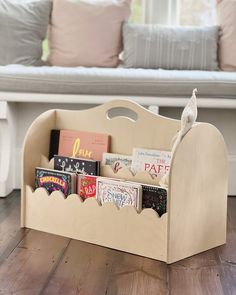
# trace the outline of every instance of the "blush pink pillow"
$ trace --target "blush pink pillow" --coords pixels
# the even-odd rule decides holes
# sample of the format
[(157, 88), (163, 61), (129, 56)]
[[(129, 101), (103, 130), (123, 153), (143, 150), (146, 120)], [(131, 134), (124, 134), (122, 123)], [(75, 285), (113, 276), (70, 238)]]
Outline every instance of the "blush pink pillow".
[(219, 47), (219, 58), (220, 66), (221, 70), (228, 71), (236, 71), (236, 0), (217, 0), (217, 13), (218, 11), (219, 24), (221, 28), (221, 35)]
[(128, 19), (130, 14), (130, 10), (131, 0), (54, 0), (49, 33), (49, 47), (50, 51), (49, 58), (49, 62), (51, 65), (72, 67), (76, 66), (101, 67), (116, 67), (118, 64), (118, 56), (122, 49), (122, 23)]

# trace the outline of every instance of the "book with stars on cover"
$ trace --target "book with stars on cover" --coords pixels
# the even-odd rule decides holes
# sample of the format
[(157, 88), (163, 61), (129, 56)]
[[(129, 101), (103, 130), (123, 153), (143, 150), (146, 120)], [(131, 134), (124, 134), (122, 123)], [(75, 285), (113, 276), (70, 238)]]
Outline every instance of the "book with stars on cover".
[(100, 162), (95, 160), (91, 160), (78, 158), (74, 158), (65, 156), (54, 155), (54, 169), (63, 171), (68, 172), (72, 172), (77, 174), (91, 175), (95, 175), (93, 176), (99, 175)]

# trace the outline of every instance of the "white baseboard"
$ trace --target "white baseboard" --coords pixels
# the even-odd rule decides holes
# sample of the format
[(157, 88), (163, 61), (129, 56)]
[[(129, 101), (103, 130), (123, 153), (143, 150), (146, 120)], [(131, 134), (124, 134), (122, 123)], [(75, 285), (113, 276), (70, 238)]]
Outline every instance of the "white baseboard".
[(228, 194), (236, 196), (236, 155), (229, 155), (229, 189)]
[(16, 172), (14, 176), (14, 183), (15, 189), (19, 189), (21, 186), (21, 165), (22, 149), (20, 148), (16, 148), (15, 151), (15, 172)]

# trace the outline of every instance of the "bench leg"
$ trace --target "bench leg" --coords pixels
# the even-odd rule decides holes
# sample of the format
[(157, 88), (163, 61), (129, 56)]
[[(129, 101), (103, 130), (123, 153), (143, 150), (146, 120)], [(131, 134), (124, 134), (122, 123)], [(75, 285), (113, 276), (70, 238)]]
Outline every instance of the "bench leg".
[(15, 163), (14, 158), (15, 160), (15, 142), (16, 144), (15, 136), (16, 138), (15, 129), (15, 120), (14, 111), (15, 107), (14, 103), (9, 103), (2, 101), (0, 103), (0, 197), (5, 197), (13, 190), (14, 186), (14, 177), (15, 173), (14, 169)]

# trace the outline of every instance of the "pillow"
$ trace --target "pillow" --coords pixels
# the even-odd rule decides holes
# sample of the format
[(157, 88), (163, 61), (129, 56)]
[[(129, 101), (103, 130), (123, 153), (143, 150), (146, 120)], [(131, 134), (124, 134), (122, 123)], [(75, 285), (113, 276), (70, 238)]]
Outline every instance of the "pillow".
[(128, 19), (130, 12), (130, 0), (54, 0), (49, 37), (49, 64), (59, 66), (83, 66), (112, 67), (116, 67), (118, 63), (118, 56), (122, 49), (122, 22)]
[(172, 27), (157, 25), (144, 25), (130, 24), (126, 23), (123, 27), (123, 31), (124, 53), (123, 58), (125, 67), (138, 68), (149, 68), (154, 69), (158, 68), (184, 70), (218, 70), (217, 56), (218, 26), (210, 27), (182, 27), (178, 26)]
[(219, 21), (221, 28), (221, 34), (219, 48), (219, 56), (220, 68), (225, 71), (236, 71), (236, 0), (217, 0), (217, 9)]
[(31, 65), (39, 65), (43, 64), (41, 59), (42, 53), (42, 42), (46, 36), (49, 19), (51, 8), (51, 2), (47, 0), (0, 0), (0, 7), (0, 65), (14, 64)]

